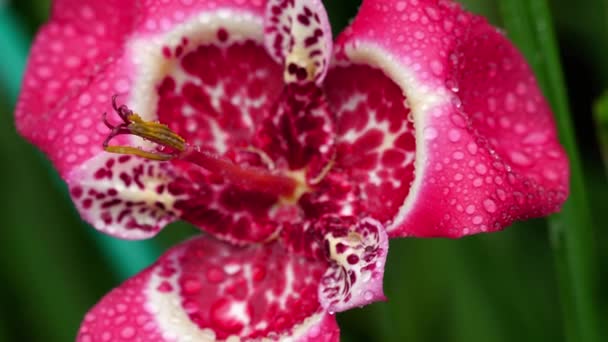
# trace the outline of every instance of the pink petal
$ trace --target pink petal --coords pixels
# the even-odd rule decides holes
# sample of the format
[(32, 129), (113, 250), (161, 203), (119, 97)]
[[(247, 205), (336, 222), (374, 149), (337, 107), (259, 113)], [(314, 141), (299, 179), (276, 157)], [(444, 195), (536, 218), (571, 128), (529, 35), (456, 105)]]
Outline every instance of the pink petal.
[[(158, 119), (167, 124), (194, 144), (217, 153), (238, 153), (246, 147), (255, 131), (254, 123), (262, 119), (281, 92), (282, 83), (280, 67), (272, 60), (263, 47), (263, 4), (257, 1), (247, 2), (233, 0), (219, 2), (158, 1), (146, 2), (145, 6), (135, 2), (136, 11), (122, 2), (60, 1), (56, 3), (51, 21), (41, 32), (33, 48), (16, 116), (19, 130), (46, 153), (69, 184), (77, 206), (85, 218), (101, 231), (129, 239), (150, 237), (179, 215), (199, 225), (217, 218), (217, 211), (201, 213), (202, 207), (183, 206), (183, 196), (174, 196), (166, 192), (160, 197), (150, 185), (126, 184), (122, 178), (133, 179), (142, 160), (132, 158), (127, 169), (117, 169), (111, 174), (99, 170), (116, 157), (101, 151), (102, 143), (110, 130), (102, 124), (102, 113), (108, 112), (110, 121), (117, 121), (111, 106), (111, 95), (119, 94), (119, 103), (126, 103), (147, 119)], [(258, 231), (241, 232), (233, 240), (264, 241), (276, 228), (261, 221)], [(248, 222), (247, 218), (227, 227), (223, 220), (216, 220), (207, 230), (230, 236)], [(171, 180), (163, 176), (176, 174), (171, 166), (159, 166), (153, 185), (167, 190)], [(123, 138), (112, 142), (150, 148), (142, 140)], [(201, 172), (181, 166), (178, 173), (188, 178)], [(96, 172), (103, 173), (103, 182), (97, 182)], [(129, 208), (135, 201), (138, 212)], [(188, 189), (197, 190), (196, 183)], [(181, 205), (179, 212), (174, 205)]]
[(334, 130), (331, 112), (321, 89), (312, 83), (303, 85), (295, 84), (290, 84), (284, 87), (283, 92), (269, 116), (262, 124), (254, 142), (257, 147), (263, 150), (278, 168), (296, 171), (306, 169), (306, 178), (310, 183), (318, 184), (322, 178), (326, 167), (334, 157)]
[(336, 166), (329, 175), (347, 174), (355, 188), (352, 192), (362, 199), (352, 203), (358, 207), (356, 212), (363, 211), (384, 223), (392, 220), (408, 195), (414, 176), (415, 151), (416, 147), (413, 122), (407, 119), (411, 114), (408, 108), (403, 105), (405, 98), (401, 89), (378, 69), (363, 65), (336, 66), (329, 71), (324, 87), (333, 111), (336, 115), (337, 149)]
[(107, 234), (126, 239), (142, 239), (154, 236), (167, 224), (175, 220), (180, 213), (175, 206), (176, 201), (186, 196), (184, 194), (173, 190), (172, 183), (175, 173), (170, 163), (160, 163), (129, 156), (121, 156), (104, 153), (88, 161), (72, 173), (68, 183), (73, 201), (84, 219), (91, 223), (95, 228)]
[[(568, 193), (568, 164), (564, 153), (558, 142), (551, 112), (538, 87), (531, 70), (519, 52), (494, 28), (482, 18), (467, 13), (452, 1), (389, 2), (365, 0), (356, 19), (339, 39), (336, 46), (338, 60), (334, 70), (349, 69), (336, 79), (346, 87), (358, 79), (348, 77), (348, 70), (357, 71), (364, 64), (379, 70), (405, 94), (408, 102), (400, 108), (402, 121), (406, 121), (410, 106), (415, 129), (415, 163), (414, 179), (407, 195), (394, 216), (388, 230), (390, 236), (442, 236), (453, 237), (501, 229), (515, 220), (546, 215), (559, 210)], [(375, 101), (396, 103), (399, 98), (389, 87), (379, 91), (371, 88), (381, 82), (371, 79), (368, 94), (377, 94)], [(369, 131), (367, 113), (361, 118), (355, 110), (354, 120), (363, 122), (357, 133)], [(403, 170), (403, 186), (407, 187), (412, 172)], [(384, 146), (387, 138), (385, 133), (379, 144), (371, 138), (367, 145)], [(389, 174), (378, 178), (401, 177), (389, 167)], [(404, 136), (403, 146), (411, 147), (414, 143)], [(334, 106), (348, 104), (342, 96)], [(394, 108), (383, 115), (394, 115)], [(368, 162), (373, 166), (379, 156)]]
[(242, 40), (253, 39), (263, 44), (263, 5), (261, 1), (160, 1), (95, 1), (57, 0), (54, 4), (50, 22), (40, 30), (33, 45), (16, 111), (17, 128), (22, 134), (46, 153), (65, 179), (70, 170), (100, 152), (100, 146), (107, 132), (100, 119), (102, 113), (111, 111), (111, 95), (121, 94), (120, 98), (149, 119), (156, 117), (156, 89), (164, 78), (165, 52), (170, 48), (178, 49), (183, 35), (196, 37), (194, 49), (198, 44), (222, 40), (225, 34), (235, 32)]
[(384, 267), (388, 250), (388, 237), (384, 228), (378, 221), (367, 217), (346, 230), (334, 230), (327, 234), (325, 238), (329, 248), (329, 253), (332, 264), (325, 273), (321, 281), (322, 285), (319, 289), (319, 297), (322, 305), (330, 312), (338, 312), (347, 310), (354, 307), (367, 305), (373, 302), (387, 299), (384, 295), (382, 286), (383, 282)]
[(288, 254), (276, 243), (242, 248), (223, 243), (208, 237), (198, 237), (174, 248), (160, 258), (158, 262), (107, 295), (86, 315), (78, 336), (78, 342), (117, 341), (130, 341), (136, 339), (144, 341), (207, 341), (224, 340), (234, 335), (246, 340), (267, 338), (272, 340), (287, 339), (306, 341), (338, 341), (338, 329), (335, 318), (322, 310), (317, 299), (317, 289), (319, 280), (326, 267), (326, 263), (312, 262)]
[(286, 83), (313, 81), (318, 84), (322, 82), (326, 74), (332, 50), (332, 42), (331, 29), (325, 9), (320, 0), (269, 0), (266, 5), (265, 26), (265, 42), (267, 50), (276, 61), (285, 66), (284, 76)]
[(218, 237), (238, 244), (268, 241), (279, 230), (278, 219), (287, 220), (294, 219), (291, 211), (273, 210), (279, 199), (275, 195), (242, 189), (232, 185), (200, 168), (181, 162), (158, 162), (131, 156), (103, 153), (91, 159), (73, 171), (68, 181), (72, 198), (81, 215), (97, 229), (107, 234), (125, 239), (143, 239), (153, 237), (167, 224), (177, 219), (183, 219)]

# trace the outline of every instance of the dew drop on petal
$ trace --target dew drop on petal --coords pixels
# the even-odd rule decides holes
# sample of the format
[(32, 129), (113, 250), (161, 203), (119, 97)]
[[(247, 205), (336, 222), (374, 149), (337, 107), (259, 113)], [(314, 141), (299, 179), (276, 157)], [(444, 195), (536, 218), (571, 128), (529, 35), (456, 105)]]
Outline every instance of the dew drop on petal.
[(472, 221), (475, 224), (479, 224), (483, 222), (483, 217), (481, 216), (475, 216)]
[(484, 208), (487, 212), (492, 213), (496, 212), (497, 208), (496, 204), (493, 200), (488, 198), (483, 201), (483, 204)]
[(134, 337), (136, 332), (136, 331), (132, 326), (128, 326), (124, 328), (123, 328), (120, 335), (121, 335), (122, 338), (129, 339)]
[(480, 163), (475, 166), (475, 170), (478, 174), (482, 175), (486, 174), (487, 170), (487, 167), (483, 164)]
[(458, 142), (460, 140), (461, 136), (460, 130), (456, 129), (451, 129), (448, 136), (450, 141), (454, 142)]
[(520, 166), (529, 166), (533, 163), (531, 159), (528, 155), (523, 152), (519, 151), (512, 151), (510, 154), (510, 158), (513, 163)]

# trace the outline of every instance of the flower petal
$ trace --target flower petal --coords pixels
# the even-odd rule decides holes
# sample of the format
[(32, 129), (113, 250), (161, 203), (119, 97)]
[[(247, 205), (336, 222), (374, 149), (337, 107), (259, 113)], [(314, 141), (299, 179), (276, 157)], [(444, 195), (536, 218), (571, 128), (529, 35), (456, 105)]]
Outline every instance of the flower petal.
[(332, 50), (332, 42), (331, 29), (325, 9), (320, 0), (269, 0), (266, 5), (265, 26), (265, 42), (267, 50), (276, 61), (284, 66), (284, 78), (287, 83), (298, 82), (308, 82), (313, 81), (317, 84), (321, 84), (326, 74)]
[(409, 108), (404, 105), (406, 99), (401, 89), (378, 69), (363, 65), (344, 65), (333, 67), (329, 72), (324, 87), (336, 118), (336, 167), (329, 173), (332, 178), (336, 174), (347, 174), (354, 187), (355, 198), (361, 200), (351, 201), (356, 208), (356, 212), (363, 211), (383, 222), (391, 221), (408, 195), (414, 176), (415, 151), (416, 147), (413, 122), (407, 118), (411, 116)]
[(331, 113), (322, 90), (313, 83), (303, 85), (291, 84), (285, 86), (281, 95), (269, 117), (263, 122), (255, 140), (255, 145), (266, 153), (268, 157), (272, 160), (275, 167), (297, 171), (305, 169), (307, 181), (316, 185), (323, 177), (326, 168), (333, 158), (335, 153), (334, 144), (334, 130)]
[[(521, 55), (505, 37), (482, 18), (467, 13), (452, 1), (391, 2), (374, 0), (365, 0), (356, 19), (337, 41), (337, 67), (357, 68), (364, 64), (378, 69), (401, 89), (413, 114), (416, 147), (414, 180), (404, 201), (388, 228), (390, 236), (444, 236), (453, 237), (501, 229), (515, 220), (545, 215), (558, 211), (568, 194), (568, 164), (564, 153), (558, 142), (551, 112), (541, 93), (530, 69)], [(402, 120), (406, 120), (408, 110), (405, 106), (400, 109)], [(346, 84), (357, 80), (342, 76), (341, 83)], [(394, 95), (380, 97), (380, 101), (394, 101)], [(366, 128), (368, 118), (358, 119)], [(405, 180), (411, 175), (404, 173)]]
[(170, 186), (174, 173), (173, 169), (169, 163), (160, 163), (129, 156), (120, 156), (103, 153), (88, 161), (73, 172), (68, 182), (72, 198), (81, 215), (97, 229), (105, 233), (125, 239), (143, 239), (156, 235), (161, 228), (176, 219), (178, 213), (174, 203), (185, 195), (174, 191)]
[[(46, 153), (65, 179), (71, 169), (99, 152), (106, 130), (101, 121), (102, 112), (111, 112), (111, 95), (122, 94), (120, 99), (145, 115), (156, 115), (156, 90), (164, 76), (161, 69), (167, 65), (164, 53), (169, 48), (178, 49), (184, 35), (195, 34), (203, 42), (220, 40), (233, 30), (245, 40), (251, 35), (262, 44), (263, 3), (259, 2), (248, 2), (229, 0), (211, 2), (167, 1), (146, 1), (145, 5), (137, 1), (126, 2), (112, 0), (103, 2), (93, 1), (58, 0), (54, 2), (50, 22), (41, 29), (32, 48), (16, 112), (17, 127), (21, 133)], [(154, 71), (148, 70), (152, 63)]]
[(110, 1), (106, 2), (90, 1), (58, 0), (53, 2), (52, 20), (42, 28), (36, 37), (28, 62), (21, 93), (16, 108), (16, 124), (20, 133), (42, 149), (50, 158), (63, 176), (73, 167), (101, 150), (102, 135), (105, 127), (100, 123), (100, 115), (110, 108), (110, 97), (113, 93), (122, 92), (127, 81), (115, 73), (104, 73), (109, 69), (120, 69), (123, 64), (121, 47), (132, 26), (123, 23), (132, 23), (135, 10), (135, 2)]
[(384, 227), (377, 220), (367, 218), (344, 230), (333, 230), (325, 236), (326, 242), (329, 246), (329, 256), (333, 262), (321, 279), (322, 285), (319, 289), (319, 295), (322, 305), (330, 312), (338, 312), (347, 310), (354, 307), (366, 305), (379, 300), (385, 300), (382, 286), (385, 262), (388, 251), (388, 237)]
[[(102, 121), (102, 113), (109, 112), (109, 121), (116, 121), (111, 105), (111, 95), (120, 94), (118, 101), (126, 103), (148, 120), (159, 119), (200, 147), (220, 154), (246, 148), (255, 130), (254, 123), (266, 116), (268, 109), (279, 95), (282, 87), (281, 69), (268, 55), (263, 46), (263, 6), (262, 2), (224, 1), (218, 2), (148, 1), (145, 6), (133, 1), (133, 9), (119, 1), (104, 2), (60, 0), (56, 2), (51, 22), (42, 30), (33, 48), (16, 116), (19, 130), (49, 156), (74, 193), (84, 197), (74, 198), (83, 216), (104, 232), (132, 239), (152, 236), (165, 224), (175, 218), (175, 196), (157, 196), (152, 188), (135, 184), (125, 185), (120, 177), (124, 172), (131, 179), (139, 165), (129, 164), (128, 169), (106, 174), (103, 182), (95, 183), (96, 173), (115, 157), (102, 153), (102, 144), (109, 131)], [(158, 218), (125, 214), (133, 198), (143, 199), (141, 210), (152, 210), (160, 214)], [(176, 171), (166, 164), (158, 169), (164, 176), (154, 178), (153, 186), (169, 185), (168, 177)], [(92, 197), (117, 193), (116, 200), (122, 200), (123, 206), (86, 197), (90, 190), (97, 192)], [(124, 136), (113, 142), (145, 147), (150, 146), (139, 139)], [(268, 238), (255, 232), (245, 239), (260, 241)], [(104, 204), (112, 208), (111, 215), (101, 208)], [(180, 173), (191, 173), (184, 166), (177, 169)], [(192, 208), (181, 208), (182, 214)]]
[(97, 229), (107, 234), (126, 239), (143, 239), (153, 237), (167, 224), (177, 219), (183, 219), (218, 237), (238, 244), (267, 241), (279, 230), (276, 215), (288, 220), (292, 215), (288, 212), (273, 210), (278, 202), (276, 195), (241, 189), (232, 185), (200, 168), (181, 162), (159, 162), (131, 156), (103, 153), (91, 159), (73, 171), (68, 181), (72, 198), (81, 215)]
[(213, 341), (236, 337), (246, 340), (267, 338), (272, 340), (285, 339), (308, 341), (337, 341), (338, 331), (335, 318), (322, 310), (317, 299), (317, 289), (321, 275), (326, 267), (325, 263), (308, 261), (288, 254), (277, 243), (245, 247), (236, 247), (208, 237), (198, 237), (174, 248), (160, 258), (158, 262), (107, 295), (86, 316), (79, 331), (78, 342), (117, 341), (130, 341), (133, 337), (146, 341)]

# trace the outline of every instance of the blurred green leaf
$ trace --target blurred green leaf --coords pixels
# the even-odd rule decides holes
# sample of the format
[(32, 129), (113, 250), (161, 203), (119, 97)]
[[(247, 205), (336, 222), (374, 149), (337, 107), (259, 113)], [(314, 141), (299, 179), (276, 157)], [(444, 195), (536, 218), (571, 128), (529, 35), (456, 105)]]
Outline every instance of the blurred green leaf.
[(571, 168), (571, 195), (560, 213), (550, 218), (553, 245), (557, 267), (562, 300), (565, 327), (569, 341), (599, 341), (597, 320), (596, 295), (597, 274), (592, 222), (584, 187), (582, 166), (575, 138), (556, 42), (551, 15), (546, 0), (502, 0), (500, 4), (503, 19), (508, 34), (525, 54), (535, 71), (541, 86), (552, 105), (556, 117), (561, 140), (569, 155)]
[(599, 98), (595, 104), (594, 109), (594, 114), (596, 126), (600, 147), (604, 160), (606, 170), (608, 173), (608, 91), (603, 96)]

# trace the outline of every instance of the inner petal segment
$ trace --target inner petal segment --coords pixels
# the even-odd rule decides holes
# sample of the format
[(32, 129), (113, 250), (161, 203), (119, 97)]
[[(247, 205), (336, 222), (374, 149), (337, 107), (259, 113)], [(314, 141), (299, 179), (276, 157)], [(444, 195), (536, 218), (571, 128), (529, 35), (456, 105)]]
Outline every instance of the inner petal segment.
[(284, 78), (286, 83), (312, 83), (321, 84), (327, 71), (332, 50), (332, 42), (331, 31), (326, 11), (320, 0), (269, 0), (267, 4), (265, 18), (265, 46), (273, 58), (284, 66)]
[(158, 100), (157, 108), (159, 121), (168, 125), (191, 144), (222, 154), (233, 148), (247, 148), (259, 122), (265, 117), (281, 92), (282, 87), (281, 68), (268, 55), (260, 44), (252, 40), (232, 40), (229, 30), (221, 28), (217, 32), (218, 42), (195, 45), (185, 38), (175, 47), (164, 46), (168, 67), (165, 76), (157, 86)]
[(337, 152), (336, 161), (332, 173), (345, 173), (349, 175), (350, 181), (357, 189), (360, 199), (361, 210), (384, 223), (392, 219), (399, 209), (409, 192), (414, 176), (415, 151), (416, 147), (413, 122), (407, 100), (401, 89), (380, 70), (368, 66), (356, 65), (335, 66), (329, 72), (324, 88), (331, 107), (336, 117)]
[(339, 333), (334, 316), (325, 313), (319, 303), (317, 292), (319, 280), (326, 268), (326, 263), (310, 261), (288, 253), (277, 243), (242, 247), (237, 247), (206, 236), (200, 236), (177, 246), (161, 257), (156, 263), (109, 294), (88, 313), (79, 331), (78, 341), (127, 341), (138, 336), (147, 341), (223, 341), (282, 340), (305, 341), (337, 341)]
[(356, 306), (362, 306), (380, 300), (385, 300), (382, 287), (385, 261), (388, 251), (388, 237), (384, 227), (377, 221), (369, 217), (353, 224), (339, 228), (334, 228), (324, 236), (327, 247), (331, 264), (322, 277), (319, 292), (320, 301), (324, 308), (331, 312), (344, 311)]

